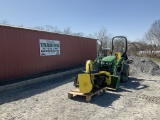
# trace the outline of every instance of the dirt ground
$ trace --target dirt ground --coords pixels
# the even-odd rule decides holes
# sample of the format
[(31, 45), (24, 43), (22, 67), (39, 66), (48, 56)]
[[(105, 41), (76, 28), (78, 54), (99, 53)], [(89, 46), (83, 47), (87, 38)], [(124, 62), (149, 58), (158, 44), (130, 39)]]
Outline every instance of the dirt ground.
[[(152, 62), (145, 58), (133, 58), (133, 62), (131, 65), (131, 72), (129, 81), (120, 84), (120, 88), (116, 91), (106, 91), (106, 92), (94, 97), (89, 104), (85, 102), (85, 98), (81, 96), (77, 96), (72, 99), (68, 99), (67, 93), (74, 88), (72, 78), (77, 74), (72, 74), (63, 76), (54, 80), (49, 80), (45, 82), (35, 84), (29, 87), (24, 88), (16, 90), (10, 92), (0, 93), (0, 119), (3, 120), (64, 120), (104, 120), (108, 119), (117, 120), (159, 120), (160, 116), (160, 83), (159, 66), (157, 69), (157, 64), (152, 63)], [(149, 67), (151, 69), (146, 69)]]

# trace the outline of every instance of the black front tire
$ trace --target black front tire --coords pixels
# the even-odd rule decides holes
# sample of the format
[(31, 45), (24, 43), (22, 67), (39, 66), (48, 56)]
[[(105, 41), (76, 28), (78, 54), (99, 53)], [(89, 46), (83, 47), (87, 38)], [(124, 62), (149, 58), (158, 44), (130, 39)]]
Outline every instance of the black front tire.
[(124, 64), (124, 65), (121, 78), (121, 82), (127, 81), (129, 78), (129, 65), (128, 64)]

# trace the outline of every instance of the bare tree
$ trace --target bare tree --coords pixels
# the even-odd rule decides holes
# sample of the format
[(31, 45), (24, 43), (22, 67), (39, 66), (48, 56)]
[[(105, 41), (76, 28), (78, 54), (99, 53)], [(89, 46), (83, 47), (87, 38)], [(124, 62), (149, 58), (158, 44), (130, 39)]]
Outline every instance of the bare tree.
[(60, 29), (56, 26), (54, 27), (53, 28), (53, 32), (57, 33), (61, 33)]
[(3, 25), (8, 25), (8, 21), (5, 19), (1, 20), (0, 23)]
[(95, 38), (93, 34), (88, 34), (87, 37), (91, 38)]
[(98, 52), (99, 51), (100, 52), (103, 50), (101, 49), (107, 47), (110, 43), (110, 39), (111, 41), (110, 37), (112, 36), (107, 35), (107, 30), (104, 26), (102, 27), (101, 28), (97, 33), (96, 31), (94, 35), (95, 37), (95, 38), (99, 40), (100, 44)]
[(73, 35), (78, 36), (79, 36), (83, 37), (84, 35), (84, 33), (82, 32), (78, 32), (80, 33), (73, 33)]
[(63, 33), (69, 35), (71, 35), (72, 34), (71, 29), (70, 27), (66, 27), (65, 29), (64, 27)]
[(62, 33), (64, 32), (61, 32), (59, 28), (57, 26), (47, 25), (45, 26), (37, 26), (33, 27), (33, 29), (45, 31), (49, 32)]
[(50, 25), (46, 25), (45, 28), (47, 32), (50, 32), (54, 30), (54, 27)]
[(32, 29), (40, 30), (44, 30), (46, 29), (42, 26), (36, 26)]
[(153, 45), (158, 44), (156, 45), (160, 45), (160, 20), (158, 20), (154, 21), (154, 22), (151, 26), (151, 27), (148, 31), (145, 36), (149, 44)]

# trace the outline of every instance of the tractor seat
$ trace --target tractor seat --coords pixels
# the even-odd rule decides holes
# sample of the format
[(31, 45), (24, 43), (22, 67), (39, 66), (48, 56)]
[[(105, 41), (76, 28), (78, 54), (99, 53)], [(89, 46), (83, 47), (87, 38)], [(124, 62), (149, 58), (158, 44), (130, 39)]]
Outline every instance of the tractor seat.
[(123, 53), (121, 57), (125, 58), (123, 59), (125, 60), (129, 59), (128, 58), (126, 53)]

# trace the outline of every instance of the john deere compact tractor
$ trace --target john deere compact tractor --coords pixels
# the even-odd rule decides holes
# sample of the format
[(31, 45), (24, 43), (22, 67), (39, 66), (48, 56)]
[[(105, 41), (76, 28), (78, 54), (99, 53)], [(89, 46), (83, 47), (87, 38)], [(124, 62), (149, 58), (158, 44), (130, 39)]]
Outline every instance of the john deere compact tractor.
[[(82, 93), (88, 93), (93, 92), (104, 87), (109, 88), (116, 90), (119, 87), (120, 81), (126, 81), (128, 80), (129, 70), (129, 66), (126, 61), (127, 61), (128, 57), (127, 56), (127, 41), (126, 37), (122, 36), (117, 36), (112, 39), (112, 49), (109, 55), (105, 54), (103, 55), (105, 56), (98, 56), (95, 60), (95, 61), (88, 60), (86, 63), (86, 69), (80, 74), (78, 74), (74, 81), (74, 85), (79, 88), (79, 92)], [(106, 52), (105, 49), (104, 52)]]

